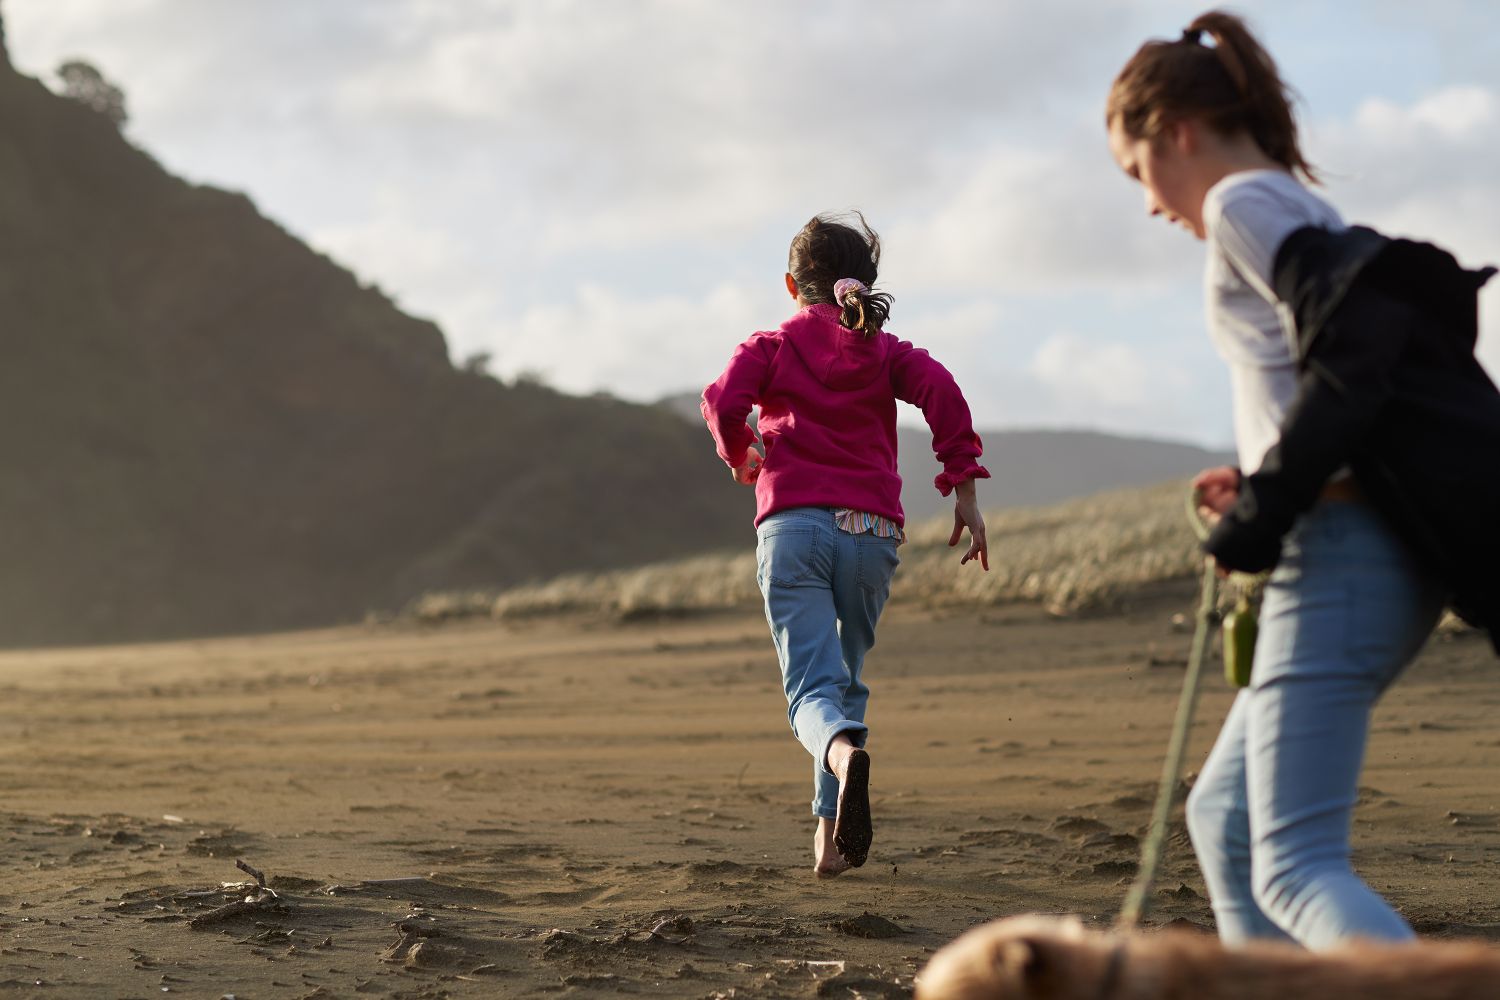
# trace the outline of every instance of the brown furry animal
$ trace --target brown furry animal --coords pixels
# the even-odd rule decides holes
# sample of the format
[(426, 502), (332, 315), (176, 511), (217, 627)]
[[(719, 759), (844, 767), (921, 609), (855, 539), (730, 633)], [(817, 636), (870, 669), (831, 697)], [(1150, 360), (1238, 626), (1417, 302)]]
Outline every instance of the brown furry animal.
[(1317, 954), (1290, 945), (1267, 943), (1227, 949), (1211, 936), (1182, 931), (1118, 934), (1087, 930), (1077, 919), (1025, 916), (992, 922), (967, 932), (935, 955), (917, 979), (916, 1000), (1339, 1000), (1500, 1000), (1500, 952), (1477, 943), (1434, 942), (1393, 945), (1357, 944)]

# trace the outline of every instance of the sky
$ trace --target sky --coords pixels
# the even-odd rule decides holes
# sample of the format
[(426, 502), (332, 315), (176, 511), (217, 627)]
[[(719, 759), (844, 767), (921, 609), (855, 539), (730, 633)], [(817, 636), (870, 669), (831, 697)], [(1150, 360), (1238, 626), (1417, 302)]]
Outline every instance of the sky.
[[(888, 330), (927, 349), (955, 373), (982, 428), (1082, 427), (1224, 447), (1231, 439), (1227, 376), (1204, 333), (1201, 243), (1145, 213), (1143, 196), (1109, 158), (1102, 103), (1117, 70), (1146, 38), (1175, 36), (1203, 6), (1167, 0), (825, 0), (201, 0), (0, 0), (14, 65), (56, 87), (55, 67), (68, 58), (88, 59), (127, 94), (127, 137), (183, 178), (249, 194), (263, 213), (445, 331), (455, 362), (486, 352), (497, 377), (534, 376), (570, 393), (606, 392), (639, 402), (703, 388), (751, 331), (774, 328), (792, 311), (782, 283), (789, 239), (816, 212), (861, 209), (885, 242), (879, 286), (896, 296)], [(1349, 220), (1441, 243), (1471, 266), (1500, 261), (1500, 7), (1486, 0), (1267, 0), (1239, 5), (1298, 93), (1307, 155), (1327, 175), (1326, 195)], [(1500, 373), (1500, 280), (1483, 294), (1480, 357)]]

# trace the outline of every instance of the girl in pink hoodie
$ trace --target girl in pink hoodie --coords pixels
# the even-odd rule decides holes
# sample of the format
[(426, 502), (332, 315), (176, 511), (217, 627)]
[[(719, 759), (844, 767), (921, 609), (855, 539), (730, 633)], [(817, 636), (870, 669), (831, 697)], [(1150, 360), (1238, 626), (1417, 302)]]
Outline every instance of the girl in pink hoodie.
[[(933, 449), (943, 467), (934, 484), (943, 495), (956, 495), (952, 546), (968, 527), (971, 542), (960, 563), (974, 560), (988, 570), (985, 528), (975, 497), (975, 480), (990, 475), (978, 462), (982, 449), (961, 392), (949, 372), (922, 350), (883, 331), (892, 297), (874, 290), (880, 251), (879, 238), (858, 213), (848, 221), (818, 215), (792, 241), (785, 283), (799, 310), (775, 331), (756, 333), (737, 348), (722, 375), (703, 392), (701, 408), (718, 449), (736, 481), (756, 488), (757, 575), (783, 676), (792, 730), (814, 758), (815, 871), (825, 877), (864, 864), (872, 839), (865, 709), (869, 694), (860, 673), (891, 584), (905, 530), (896, 460), (896, 400), (919, 406), (933, 432)], [(758, 404), (761, 452), (746, 419)]]

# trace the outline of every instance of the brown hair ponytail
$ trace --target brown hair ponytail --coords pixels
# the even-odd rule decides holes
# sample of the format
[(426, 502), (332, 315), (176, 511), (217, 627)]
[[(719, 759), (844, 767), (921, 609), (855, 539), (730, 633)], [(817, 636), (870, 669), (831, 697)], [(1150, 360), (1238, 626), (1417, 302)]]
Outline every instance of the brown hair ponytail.
[[(808, 304), (834, 304), (841, 306), (840, 323), (846, 328), (864, 332), (868, 337), (880, 331), (889, 315), (893, 299), (890, 294), (871, 290), (877, 278), (881, 240), (859, 212), (853, 212), (850, 220), (844, 221), (832, 215), (816, 215), (794, 237), (789, 251), (788, 270), (797, 284), (799, 297)], [(835, 302), (834, 286), (842, 278), (858, 279), (867, 289), (846, 291), (841, 302)]]
[[(892, 298), (889, 294), (872, 292), (869, 288), (855, 287), (845, 290), (834, 304), (841, 305), (840, 324), (848, 329), (862, 331), (869, 336), (880, 330), (887, 315)], [(836, 282), (835, 295), (838, 291)]]
[[(1176, 41), (1152, 40), (1143, 45), (1123, 68), (1112, 86), (1106, 106), (1106, 124), (1119, 120), (1128, 135), (1137, 138), (1154, 138), (1171, 122), (1196, 117), (1221, 134), (1247, 133), (1271, 159), (1317, 184), (1318, 174), (1302, 153), (1292, 107), (1295, 93), (1281, 80), (1276, 64), (1239, 17), (1217, 9), (1196, 17)], [(1204, 43), (1204, 35), (1212, 39), (1212, 46)]]

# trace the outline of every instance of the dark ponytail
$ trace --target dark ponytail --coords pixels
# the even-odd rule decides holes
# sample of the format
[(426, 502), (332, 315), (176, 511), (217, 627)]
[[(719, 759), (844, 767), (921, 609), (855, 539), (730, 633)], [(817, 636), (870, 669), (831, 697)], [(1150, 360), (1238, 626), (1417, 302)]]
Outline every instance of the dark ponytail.
[[(1253, 36), (1241, 18), (1217, 9), (1196, 17), (1178, 39), (1149, 41), (1136, 52), (1114, 81), (1106, 106), (1106, 124), (1119, 120), (1128, 136), (1152, 139), (1171, 123), (1196, 117), (1221, 134), (1247, 133), (1266, 155), (1289, 170), (1301, 173), (1309, 182), (1318, 183), (1318, 174), (1301, 151), (1293, 109), (1294, 92), (1283, 82), (1273, 59)], [(1205, 35), (1213, 40), (1212, 46), (1203, 43)]]
[[(792, 240), (787, 269), (797, 284), (799, 297), (808, 304), (832, 304), (841, 306), (840, 324), (871, 336), (883, 329), (894, 299), (888, 293), (872, 291), (879, 272), (880, 239), (861, 214), (855, 211), (847, 222), (828, 214), (814, 216)], [(840, 303), (834, 300), (834, 283), (846, 278), (856, 279), (867, 288), (846, 290)]]
[(888, 316), (892, 297), (885, 293), (875, 293), (867, 289), (863, 290), (855, 288), (846, 291), (841, 300), (842, 310), (840, 316), (840, 324), (849, 329), (862, 331), (869, 335), (879, 332)]

